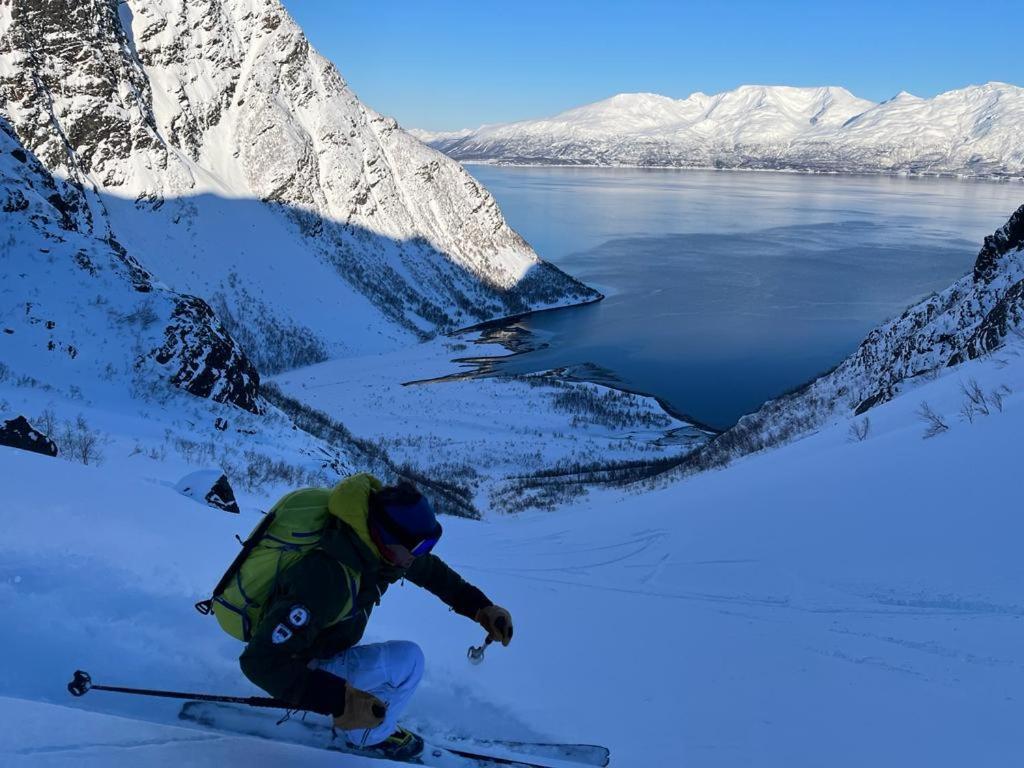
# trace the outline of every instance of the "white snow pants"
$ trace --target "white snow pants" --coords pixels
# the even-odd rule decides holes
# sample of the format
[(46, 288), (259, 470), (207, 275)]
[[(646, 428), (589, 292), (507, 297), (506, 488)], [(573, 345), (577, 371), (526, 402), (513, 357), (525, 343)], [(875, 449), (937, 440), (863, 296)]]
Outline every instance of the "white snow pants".
[(388, 705), (387, 714), (382, 724), (376, 728), (345, 731), (344, 735), (350, 743), (356, 746), (370, 746), (380, 743), (395, 731), (399, 718), (406, 708), (422, 678), (424, 670), (424, 655), (419, 646), (411, 641), (390, 641), (382, 643), (355, 646), (328, 660), (315, 660), (309, 665), (343, 678), (349, 685), (377, 696)]

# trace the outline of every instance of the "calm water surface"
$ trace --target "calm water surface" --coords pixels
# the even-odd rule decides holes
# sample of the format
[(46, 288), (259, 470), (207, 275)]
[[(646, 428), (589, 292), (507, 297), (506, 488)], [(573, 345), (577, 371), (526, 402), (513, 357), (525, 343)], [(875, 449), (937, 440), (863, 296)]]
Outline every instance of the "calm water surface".
[(480, 165), (467, 168), (495, 195), (507, 219), (543, 257), (608, 295), (600, 304), (533, 315), (517, 324), (533, 333), (542, 347), (501, 364), (507, 373), (582, 366), (586, 377), (657, 395), (677, 410), (713, 427), (725, 427), (766, 400), (804, 382), (845, 358), (871, 328), (933, 291), (940, 290), (971, 268), (983, 237), (999, 227), (1024, 200), (1024, 185), (929, 179), (801, 175), (773, 173), (573, 168), (506, 168)]

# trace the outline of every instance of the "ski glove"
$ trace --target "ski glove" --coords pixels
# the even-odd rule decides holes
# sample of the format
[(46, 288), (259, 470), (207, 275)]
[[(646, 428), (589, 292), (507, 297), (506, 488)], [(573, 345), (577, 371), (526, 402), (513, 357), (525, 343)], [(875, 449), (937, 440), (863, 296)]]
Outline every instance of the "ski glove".
[(513, 633), (512, 619), (508, 610), (493, 604), (477, 611), (474, 620), (489, 632), (489, 639), (493, 641), (500, 641), (503, 646), (508, 646), (512, 639)]
[(374, 695), (358, 689), (351, 685), (346, 685), (344, 709), (341, 715), (334, 718), (334, 726), (341, 730), (347, 730), (370, 729), (378, 727), (383, 722), (387, 709), (386, 705)]

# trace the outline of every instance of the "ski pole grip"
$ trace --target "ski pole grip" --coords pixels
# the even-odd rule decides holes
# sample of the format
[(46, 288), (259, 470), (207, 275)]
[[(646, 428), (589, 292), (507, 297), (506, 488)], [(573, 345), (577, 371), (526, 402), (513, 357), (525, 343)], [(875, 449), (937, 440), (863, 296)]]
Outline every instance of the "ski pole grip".
[(85, 671), (77, 670), (74, 674), (72, 681), (68, 683), (67, 688), (71, 695), (78, 697), (82, 696), (89, 691), (92, 685), (91, 677)]

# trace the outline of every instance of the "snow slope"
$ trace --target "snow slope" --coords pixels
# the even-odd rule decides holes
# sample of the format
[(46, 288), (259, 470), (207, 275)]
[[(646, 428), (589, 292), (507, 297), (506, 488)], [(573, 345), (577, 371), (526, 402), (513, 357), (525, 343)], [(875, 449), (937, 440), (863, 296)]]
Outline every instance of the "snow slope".
[[(544, 262), (506, 225), (491, 196), (456, 163), (423, 145), (359, 102), (331, 64), (318, 55), (276, 0), (132, 0), (29, 0), (0, 9), (0, 417), (44, 422), (65, 458), (75, 456), (70, 444), (96, 444), (80, 461), (129, 456), (141, 475), (172, 484), (194, 469), (222, 470), (243, 496), (298, 481), (316, 482), (368, 463), (393, 476), (386, 453), (338, 427), (316, 438), (298, 429), (260, 395), (260, 375), (340, 355), (399, 349), (471, 321), (599, 296)], [(211, 402), (196, 402), (175, 388)]]
[[(396, 463), (415, 466), (430, 477), (456, 482), (472, 490), (476, 506), (487, 515), (533, 508), (555, 508), (567, 498), (587, 492), (579, 481), (582, 467), (629, 462), (652, 465), (678, 457), (706, 441), (710, 435), (667, 414), (654, 399), (582, 382), (571, 382), (544, 375), (528, 377), (474, 377), (475, 365), (452, 372), (452, 357), (506, 356), (507, 350), (497, 344), (481, 344), (472, 333), (451, 339), (438, 340), (396, 353), (331, 361), (281, 374), (271, 380), (289, 396), (320, 412), (344, 415), (346, 425), (357, 434), (385, 448)], [(550, 472), (563, 480), (561, 484), (530, 476)]]
[(26, 0), (0, 13), (0, 114), (50, 171), (81, 186), (90, 201), (77, 223), (103, 239), (113, 234), (138, 261), (176, 290), (199, 295), (210, 303), (263, 371), (279, 370), (341, 354), (391, 348), (484, 319), (596, 298), (597, 294), (547, 264), (506, 224), (493, 198), (456, 163), (425, 146), (358, 100), (333, 65), (318, 54), (277, 0)]
[(113, 236), (99, 237), (82, 220), (88, 199), (77, 186), (54, 177), (12, 136), (8, 125), (0, 118), (0, 208), (4, 228), (0, 244), (0, 421), (22, 415), (56, 442), (60, 457), (98, 465), (108, 456), (124, 460), (134, 473), (171, 485), (197, 466), (226, 472), (238, 491), (245, 493), (258, 487), (327, 477), (370, 462), (383, 466), (349, 438), (325, 442), (299, 430), (260, 395), (260, 378), (251, 361), (205, 302), (170, 290), (137, 262)]
[(776, 169), (833, 172), (937, 173), (995, 177), (1024, 175), (1024, 147), (1019, 128), (1024, 120), (1024, 88), (994, 82), (950, 91), (926, 100), (904, 93), (879, 104), (861, 99), (840, 87), (802, 88), (779, 86), (745, 86), (712, 96), (697, 92), (683, 100), (647, 93), (621, 94), (544, 119), (483, 126), (475, 131), (420, 135), (425, 141), (457, 159), (511, 163), (532, 163)]
[[(289, 744), (279, 744), (251, 738), (223, 736), (179, 727), (150, 723), (21, 699), (0, 697), (0, 757), (8, 768), (56, 768), (65, 766), (105, 768), (112, 765), (153, 766), (188, 766), (192, 768), (219, 768), (227, 764), (254, 766), (271, 765), (338, 766), (338, 755)], [(381, 762), (351, 758), (345, 764), (351, 768), (380, 768)]]
[[(1024, 422), (1024, 349), (1013, 340), (1000, 354), (971, 360), (874, 409), (867, 439), (850, 442), (844, 417), (800, 441), (648, 494), (600, 491), (556, 515), (535, 514), (483, 522), (448, 520), (440, 554), (514, 613), (517, 637), (509, 649), (492, 649), (481, 667), (467, 665), (465, 651), (481, 631), (410, 585), (394, 589), (375, 614), (367, 640), (407, 637), (423, 645), (429, 662), (425, 682), (408, 716), (409, 725), (440, 732), (607, 742), (616, 765), (786, 766), (1014, 765), (1024, 753), (1019, 723), (1024, 713), (1024, 570), (1017, 546), (1024, 529), (1013, 482), (1019, 463), (1018, 438)], [(72, 669), (86, 668), (98, 682), (251, 692), (235, 665), (240, 646), (191, 609), (235, 551), (231, 533), (244, 533), (253, 522), (195, 505), (166, 488), (137, 479), (113, 461), (98, 470), (0, 448), (0, 470), (5, 478), (5, 531), (0, 547), (0, 609), (5, 617), (0, 694), (163, 723), (176, 717), (172, 704), (95, 693), (71, 703), (63, 688)], [(960, 421), (961, 384), (972, 377), (988, 392), (1006, 384), (1013, 392), (989, 416)], [(68, 736), (48, 729), (18, 728), (20, 755), (55, 754), (83, 724), (70, 717)], [(105, 750), (106, 765), (169, 764), (160, 751)], [(949, 431), (927, 440), (915, 411), (924, 400), (949, 421)], [(223, 742), (194, 741), (188, 760), (215, 761)], [(7, 699), (1, 721), (25, 723), (33, 711)], [(121, 741), (161, 739), (145, 726), (126, 727)], [(323, 756), (293, 753), (290, 765), (319, 765)]]

